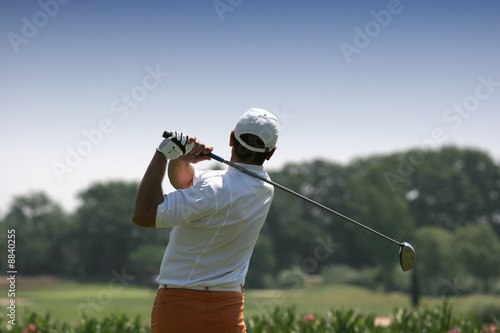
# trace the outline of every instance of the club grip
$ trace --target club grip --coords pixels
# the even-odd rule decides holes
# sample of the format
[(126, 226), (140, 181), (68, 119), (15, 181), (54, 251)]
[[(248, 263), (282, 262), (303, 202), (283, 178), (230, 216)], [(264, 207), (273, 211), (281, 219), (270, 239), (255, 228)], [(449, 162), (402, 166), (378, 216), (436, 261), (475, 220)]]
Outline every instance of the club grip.
[(168, 131), (164, 131), (162, 136), (165, 138), (168, 138), (172, 136), (172, 132)]
[(212, 153), (208, 153), (207, 155), (211, 158), (219, 162), (224, 163), (225, 163), (225, 160), (221, 157)]

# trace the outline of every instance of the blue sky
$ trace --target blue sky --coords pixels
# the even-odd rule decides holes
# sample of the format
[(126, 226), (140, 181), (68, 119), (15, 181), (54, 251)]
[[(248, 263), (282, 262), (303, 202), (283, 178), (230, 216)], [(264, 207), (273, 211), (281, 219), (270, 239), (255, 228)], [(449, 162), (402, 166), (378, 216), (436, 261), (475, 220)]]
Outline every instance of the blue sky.
[(498, 126), (500, 122), (500, 3), (496, 1), (247, 1), (96, 1), (60, 0), (22, 1), (6, 0), (0, 4), (1, 49), (0, 132), (2, 143), (1, 163), (0, 214), (5, 212), (13, 196), (42, 189), (71, 211), (77, 205), (76, 194), (94, 182), (112, 179), (140, 180), (164, 129), (184, 131), (215, 147), (215, 153), (229, 158), (228, 136), (239, 116), (250, 107), (261, 107), (277, 114), (282, 126), (277, 152), (267, 166), (276, 170), (288, 162), (299, 162), (322, 158), (345, 164), (354, 158), (399, 151), (424, 145), (438, 147), (447, 144), (481, 148), (500, 161)]

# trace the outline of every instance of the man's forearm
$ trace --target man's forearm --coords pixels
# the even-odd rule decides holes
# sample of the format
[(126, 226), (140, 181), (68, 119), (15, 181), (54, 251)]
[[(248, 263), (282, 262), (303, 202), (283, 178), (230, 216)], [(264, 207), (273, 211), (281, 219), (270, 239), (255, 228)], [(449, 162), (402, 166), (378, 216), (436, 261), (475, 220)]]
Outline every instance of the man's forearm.
[(163, 200), (162, 182), (164, 177), (167, 163), (163, 154), (156, 152), (148, 167), (146, 172), (139, 186), (136, 198), (132, 221), (136, 224), (143, 227), (155, 227), (157, 207)]

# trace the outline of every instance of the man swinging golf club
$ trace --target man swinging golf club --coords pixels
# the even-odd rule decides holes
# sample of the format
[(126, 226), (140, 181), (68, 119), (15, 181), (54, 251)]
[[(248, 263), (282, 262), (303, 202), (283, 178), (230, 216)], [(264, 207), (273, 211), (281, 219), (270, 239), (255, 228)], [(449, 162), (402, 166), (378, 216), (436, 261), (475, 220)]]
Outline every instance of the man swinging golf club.
[[(243, 287), (253, 249), (270, 207), (274, 191), (274, 186), (232, 168), (225, 171), (197, 171), (191, 165), (207, 159), (214, 148), (201, 143), (197, 139), (178, 132), (173, 132), (159, 146), (138, 188), (132, 222), (143, 227), (172, 228), (157, 280), (159, 287), (153, 308), (151, 322), (152, 332), (246, 332), (243, 314), (244, 291)], [(230, 134), (231, 162), (241, 166), (264, 178), (270, 179), (263, 169), (263, 163), (271, 158), (276, 149), (279, 127), (277, 117), (264, 109), (252, 108), (243, 114)], [(176, 190), (164, 195), (161, 186), (168, 163), (168, 179)]]

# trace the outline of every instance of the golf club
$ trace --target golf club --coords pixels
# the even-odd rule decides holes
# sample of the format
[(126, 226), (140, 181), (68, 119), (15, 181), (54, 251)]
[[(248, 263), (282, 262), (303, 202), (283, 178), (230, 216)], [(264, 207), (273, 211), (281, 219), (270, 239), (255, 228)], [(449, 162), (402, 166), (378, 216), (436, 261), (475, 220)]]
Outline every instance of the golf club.
[[(304, 200), (316, 206), (350, 222), (371, 232), (391, 242), (400, 246), (399, 252), (400, 264), (403, 271), (408, 271), (414, 268), (416, 260), (415, 250), (408, 242), (399, 242), (363, 224), (321, 204), (303, 195), (289, 189), (277, 183), (263, 177), (251, 171), (224, 159), (223, 158), (212, 153), (209, 153), (208, 156), (217, 161), (227, 165), (251, 176), (267, 183), (286, 192)], [(162, 137), (167, 138), (171, 136), (170, 132), (165, 131)]]

